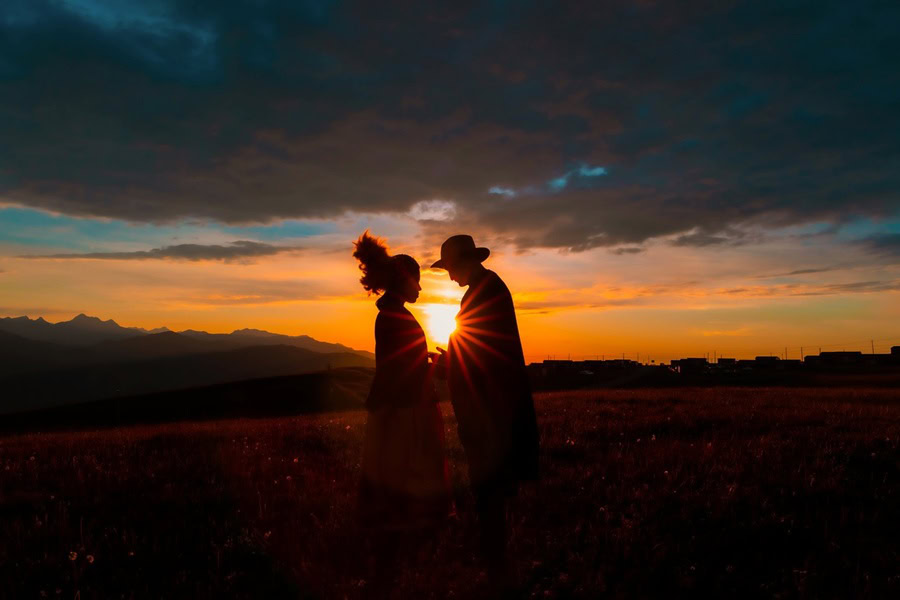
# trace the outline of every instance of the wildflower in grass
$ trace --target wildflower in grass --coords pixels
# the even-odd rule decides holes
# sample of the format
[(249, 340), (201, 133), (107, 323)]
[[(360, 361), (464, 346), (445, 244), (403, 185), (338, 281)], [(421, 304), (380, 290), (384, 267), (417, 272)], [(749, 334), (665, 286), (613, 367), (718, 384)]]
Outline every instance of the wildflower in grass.
[(93, 564), (95, 559), (94, 560), (94, 556), (89, 554), (89, 555), (86, 556), (86, 559), (89, 564)]
[(68, 556), (70, 561), (74, 561), (76, 560), (78, 556), (77, 552), (73, 551), (70, 551), (69, 556)]
[(293, 463), (297, 463), (299, 462), (299, 458), (294, 457), (296, 458), (293, 459)]

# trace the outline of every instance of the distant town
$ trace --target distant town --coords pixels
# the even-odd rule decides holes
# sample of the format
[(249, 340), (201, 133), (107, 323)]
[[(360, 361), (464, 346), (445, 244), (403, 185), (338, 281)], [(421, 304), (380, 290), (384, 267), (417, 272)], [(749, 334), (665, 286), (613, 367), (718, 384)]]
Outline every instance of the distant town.
[(560, 389), (597, 386), (666, 385), (753, 384), (829, 384), (844, 381), (858, 383), (862, 380), (869, 383), (891, 385), (900, 384), (900, 346), (892, 346), (890, 353), (865, 353), (861, 351), (829, 351), (806, 355), (799, 359), (787, 359), (777, 356), (758, 356), (753, 359), (694, 357), (676, 359), (667, 364), (648, 364), (626, 358), (606, 360), (546, 360), (528, 365), (531, 380), (537, 389)]

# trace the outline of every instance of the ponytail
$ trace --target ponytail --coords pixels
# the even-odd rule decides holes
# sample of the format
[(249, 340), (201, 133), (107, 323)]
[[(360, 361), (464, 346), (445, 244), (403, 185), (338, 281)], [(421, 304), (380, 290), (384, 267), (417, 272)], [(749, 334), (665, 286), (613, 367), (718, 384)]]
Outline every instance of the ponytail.
[(354, 244), (355, 250), (352, 256), (359, 261), (359, 268), (363, 274), (360, 281), (365, 290), (371, 294), (380, 294), (387, 288), (391, 281), (392, 269), (391, 260), (386, 243), (381, 239), (371, 235), (367, 229)]

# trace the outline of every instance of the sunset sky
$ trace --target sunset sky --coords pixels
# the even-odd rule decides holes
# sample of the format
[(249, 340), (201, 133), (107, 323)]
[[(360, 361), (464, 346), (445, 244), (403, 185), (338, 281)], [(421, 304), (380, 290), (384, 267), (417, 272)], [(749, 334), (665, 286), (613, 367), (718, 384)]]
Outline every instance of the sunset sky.
[[(374, 302), (360, 287), (351, 243), (365, 228), (428, 266), (449, 234), (468, 233), (493, 252), (486, 265), (500, 274), (513, 292), (527, 358), (616, 356), (658, 360), (715, 353), (735, 357), (842, 349), (885, 350), (900, 343), (900, 50), (898, 2), (566, 2), (394, 3), (83, 0), (6, 0), (0, 8), (0, 316), (41, 316), (55, 322), (83, 312), (130, 326), (223, 331), (252, 327), (373, 349)], [(451, 312), (463, 292), (440, 271), (423, 270), (423, 295), (415, 310), (425, 324)]]

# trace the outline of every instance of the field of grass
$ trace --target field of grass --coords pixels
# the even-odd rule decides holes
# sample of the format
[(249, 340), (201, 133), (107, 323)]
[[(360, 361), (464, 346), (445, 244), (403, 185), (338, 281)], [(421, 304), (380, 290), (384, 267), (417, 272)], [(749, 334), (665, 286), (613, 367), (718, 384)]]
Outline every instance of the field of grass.
[[(887, 389), (682, 389), (551, 392), (535, 397), (542, 440), (543, 481), (520, 494), (511, 517), (510, 553), (522, 598), (613, 597), (899, 598), (900, 590), (900, 391)], [(0, 438), (0, 598), (362, 598), (370, 588), (366, 545), (355, 525), (354, 514), (365, 413), (349, 411), (290, 417), (156, 425), (82, 432), (11, 435)], [(452, 409), (443, 403), (459, 518), (413, 560), (397, 584), (396, 598), (473, 598), (485, 589), (474, 556), (476, 526)]]

